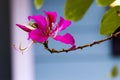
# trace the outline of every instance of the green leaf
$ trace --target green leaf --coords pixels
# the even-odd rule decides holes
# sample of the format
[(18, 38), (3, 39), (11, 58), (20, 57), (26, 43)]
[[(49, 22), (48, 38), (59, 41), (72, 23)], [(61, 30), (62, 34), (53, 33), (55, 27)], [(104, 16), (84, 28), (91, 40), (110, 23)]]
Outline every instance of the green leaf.
[(36, 9), (40, 9), (43, 3), (43, 0), (34, 0), (34, 4)]
[(96, 0), (97, 5), (102, 6), (107, 6), (111, 4), (111, 3), (115, 1), (116, 0)]
[(94, 1), (92, 0), (86, 0), (88, 1), (84, 0), (73, 0), (75, 1), (71, 0), (66, 0), (65, 9), (64, 14), (67, 20), (68, 19), (74, 21), (78, 21), (79, 20), (83, 17), (85, 13), (88, 9), (92, 3)]
[(118, 67), (116, 65), (112, 68), (111, 73), (111, 77), (113, 78), (118, 76)]
[(118, 12), (119, 9), (120, 11), (120, 6), (116, 6), (116, 7), (111, 8), (103, 15), (100, 27), (100, 33), (103, 35), (109, 35), (115, 32), (118, 27), (119, 29), (120, 23), (120, 17), (117, 12)]

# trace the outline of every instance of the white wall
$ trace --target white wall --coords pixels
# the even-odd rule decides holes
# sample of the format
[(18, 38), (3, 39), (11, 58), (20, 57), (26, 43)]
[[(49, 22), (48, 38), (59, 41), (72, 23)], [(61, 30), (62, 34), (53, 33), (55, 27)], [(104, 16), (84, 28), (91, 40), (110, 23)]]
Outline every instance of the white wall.
[[(11, 27), (12, 43), (11, 45), (14, 44), (18, 47), (21, 41), (24, 48), (26, 46), (30, 43), (27, 39), (27, 33), (18, 28), (15, 24), (18, 23), (23, 24), (27, 24), (27, 15), (28, 17), (31, 13), (30, 6), (30, 0), (11, 0), (11, 7), (10, 5), (11, 11), (11, 26), (13, 27)], [(22, 55), (21, 53), (17, 51), (13, 48), (12, 49), (12, 70), (13, 74), (12, 72), (13, 77), (12, 75), (13, 79), (11, 80), (34, 80), (34, 72), (33, 57), (33, 53), (32, 48), (26, 52)]]

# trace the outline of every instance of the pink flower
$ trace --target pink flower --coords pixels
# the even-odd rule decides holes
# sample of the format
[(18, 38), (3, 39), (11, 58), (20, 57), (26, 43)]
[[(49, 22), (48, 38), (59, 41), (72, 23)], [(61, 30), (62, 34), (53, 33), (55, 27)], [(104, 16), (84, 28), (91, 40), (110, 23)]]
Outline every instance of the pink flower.
[(67, 20), (63, 19), (65, 18), (60, 17), (60, 21), (57, 23), (56, 24), (57, 13), (55, 12), (45, 12), (46, 17), (45, 17), (41, 15), (28, 16), (28, 20), (30, 21), (34, 21), (32, 22), (30, 22), (30, 26), (32, 27), (28, 27), (20, 24), (16, 24), (16, 25), (25, 31), (28, 32), (28, 37), (29, 35), (28, 39), (30, 39), (34, 41), (34, 42), (43, 43), (48, 40), (49, 36), (50, 37), (56, 40), (66, 44), (69, 44), (73, 47), (75, 47), (75, 41), (72, 35), (68, 33), (67, 33), (64, 35), (59, 35), (59, 32), (64, 30), (71, 25), (71, 21)]

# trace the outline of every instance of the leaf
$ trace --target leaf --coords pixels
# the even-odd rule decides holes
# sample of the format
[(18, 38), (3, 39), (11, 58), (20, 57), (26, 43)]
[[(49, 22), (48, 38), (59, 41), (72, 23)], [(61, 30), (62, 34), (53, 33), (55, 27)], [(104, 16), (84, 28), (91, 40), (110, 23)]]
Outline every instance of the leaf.
[(90, 6), (92, 4), (93, 0), (86, 0), (88, 1), (84, 0), (73, 0), (75, 1), (71, 0), (67, 0), (65, 5), (65, 9), (64, 14), (67, 20), (68, 19), (73, 21), (77, 21), (81, 19), (84, 15)]
[(117, 30), (118, 27), (119, 29), (120, 23), (120, 17), (118, 13), (116, 13), (120, 10), (120, 6), (116, 6), (116, 7), (111, 8), (103, 15), (100, 27), (100, 33), (103, 35), (109, 35), (113, 33)]
[(34, 4), (36, 9), (40, 9), (42, 5), (44, 0), (34, 0)]
[(107, 6), (114, 2), (116, 0), (96, 0), (97, 5), (102, 6)]
[(111, 77), (113, 78), (118, 76), (118, 67), (116, 65), (112, 68), (111, 73)]

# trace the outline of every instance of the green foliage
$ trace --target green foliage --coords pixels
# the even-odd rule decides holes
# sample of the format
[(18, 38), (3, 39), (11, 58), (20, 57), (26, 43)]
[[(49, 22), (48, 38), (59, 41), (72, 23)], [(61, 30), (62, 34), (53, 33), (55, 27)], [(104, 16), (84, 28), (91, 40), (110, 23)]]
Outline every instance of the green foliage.
[(120, 15), (119, 17), (117, 11), (120, 10), (120, 6), (115, 6), (117, 7), (110, 8), (103, 16), (101, 23), (100, 29), (100, 33), (103, 35), (109, 35), (115, 32), (115, 31), (120, 25)]
[(83, 17), (85, 13), (88, 9), (92, 3), (94, 1), (92, 0), (86, 0), (88, 1), (84, 0), (73, 0), (75, 1), (71, 0), (67, 0), (65, 5), (65, 9), (64, 14), (67, 20), (68, 19), (74, 21), (78, 21), (79, 20)]
[(116, 0), (96, 0), (97, 5), (102, 6), (107, 6), (111, 4), (111, 3), (115, 1)]
[(44, 0), (34, 0), (34, 4), (36, 9), (40, 9), (42, 5)]
[(114, 78), (118, 76), (118, 67), (116, 65), (112, 68), (111, 73), (111, 77)]

